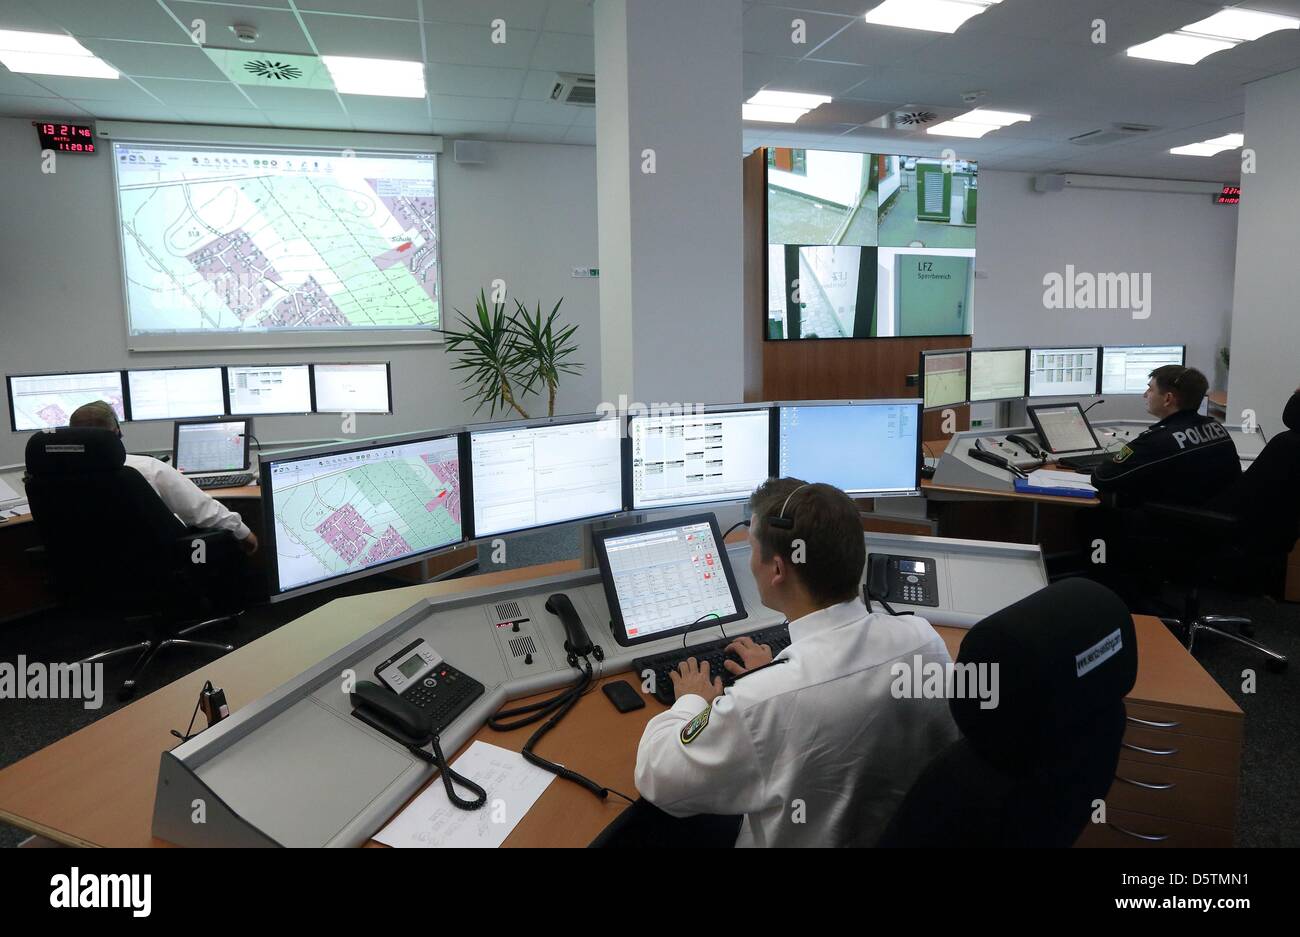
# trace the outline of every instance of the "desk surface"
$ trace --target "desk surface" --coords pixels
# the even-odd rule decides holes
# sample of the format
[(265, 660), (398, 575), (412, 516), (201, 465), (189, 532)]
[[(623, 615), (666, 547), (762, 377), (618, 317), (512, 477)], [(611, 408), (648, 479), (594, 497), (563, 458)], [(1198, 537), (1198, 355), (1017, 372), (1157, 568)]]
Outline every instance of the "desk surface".
[[(249, 703), (421, 599), (577, 570), (576, 560), (338, 599), (142, 698), (0, 772), (0, 820), (68, 845), (131, 847), (169, 845), (151, 836), (152, 809), (160, 754), (177, 744), (169, 730), (185, 726), (204, 679), (224, 688), (232, 710)], [(632, 778), (636, 747), (643, 725), (663, 707), (650, 698), (645, 709), (620, 716), (595, 687), (542, 743), (541, 752), (635, 798)], [(1156, 619), (1137, 617), (1140, 671), (1131, 699), (1240, 715), (1240, 710)], [(585, 845), (626, 805), (613, 795), (603, 803), (573, 785), (556, 780), (508, 838), (506, 845)], [(497, 733), (483, 727), (473, 738), (518, 751), (532, 730)], [(940, 627), (939, 631), (954, 655), (966, 631)]]

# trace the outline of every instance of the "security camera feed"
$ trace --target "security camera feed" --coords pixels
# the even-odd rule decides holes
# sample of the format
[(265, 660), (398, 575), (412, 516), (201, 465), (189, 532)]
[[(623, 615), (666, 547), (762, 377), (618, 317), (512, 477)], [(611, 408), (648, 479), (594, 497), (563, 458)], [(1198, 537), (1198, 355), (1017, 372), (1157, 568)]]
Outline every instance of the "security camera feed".
[(976, 163), (960, 160), (947, 160), (901, 156), (883, 156), (879, 184), (879, 215), (878, 244), (890, 247), (974, 249), (976, 233), (978, 170)]
[(877, 204), (876, 181), (877, 159), (870, 154), (771, 147), (768, 151), (768, 217), (769, 243), (873, 246), (877, 244)]
[[(851, 338), (973, 334), (973, 315), (978, 177), (977, 163), (963, 160), (781, 148), (767, 149), (768, 339)], [(872, 300), (861, 294), (873, 289)]]
[(924, 408), (929, 409), (965, 404), (967, 400), (968, 351), (964, 350), (925, 352), (922, 356), (922, 377)]
[(827, 338), (871, 337), (876, 334), (877, 269), (875, 249), (850, 246), (791, 246), (769, 247), (769, 300), (768, 333), (770, 337)]

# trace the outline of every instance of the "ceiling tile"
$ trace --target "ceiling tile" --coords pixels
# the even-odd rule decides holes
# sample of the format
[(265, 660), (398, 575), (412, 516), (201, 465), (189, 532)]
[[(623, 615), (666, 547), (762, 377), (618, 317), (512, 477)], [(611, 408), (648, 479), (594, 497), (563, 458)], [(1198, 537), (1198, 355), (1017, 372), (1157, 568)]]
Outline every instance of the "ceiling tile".
[(143, 104), (157, 104), (156, 100), (125, 77), (114, 80), (49, 76), (40, 76), (32, 80), (50, 92), (69, 99), (109, 100), (121, 103), (137, 102)]
[(359, 126), (363, 119), (369, 125), (379, 122), (382, 128), (392, 132), (428, 132), (429, 120), (426, 100), (362, 95), (344, 95), (343, 100), (348, 113)]
[[(289, 11), (183, 0), (165, 0), (167, 7), (173, 11), (181, 21), (188, 24), (198, 17), (206, 22), (207, 44), (215, 48), (255, 49), (268, 52), (311, 53), (311, 48), (295, 16)], [(234, 24), (254, 26), (260, 35), (255, 43), (246, 45), (237, 41), (229, 29)]]
[(184, 108), (201, 101), (204, 106), (231, 107), (249, 107), (249, 102), (231, 82), (178, 80), (174, 79), (142, 78), (137, 80), (141, 86), (165, 105), (175, 108)]
[(593, 16), (593, 6), (591, 0), (550, 0), (544, 23), (542, 28), (547, 31), (565, 32), (584, 35), (594, 35)]
[(42, 87), (30, 78), (22, 74), (10, 72), (0, 66), (0, 95), (29, 96), (43, 97), (54, 96), (54, 92)]
[(223, 74), (201, 48), (191, 44), (165, 44), (109, 40), (85, 40), (84, 45), (117, 69), (133, 76), (219, 80), (224, 78)]
[(247, 86), (243, 89), (253, 103), (260, 109), (289, 110), (301, 110), (305, 112), (336, 114), (342, 113), (338, 95), (332, 91), (296, 88), (279, 88)]
[(443, 63), (430, 63), (426, 68), (426, 84), (429, 92), (465, 96), (512, 98), (518, 97), (524, 81), (525, 71), (521, 69), (495, 68), (450, 65)]
[(563, 33), (550, 32), (542, 34), (532, 54), (531, 65), (532, 69), (588, 73), (594, 73), (594, 37)]
[(310, 37), (314, 42), (320, 54), (414, 61), (422, 61), (423, 52), (419, 28), (416, 24), (393, 20), (369, 19), (345, 16), (313, 15), (305, 12), (303, 19)]
[(492, 0), (488, 2), (467, 2), (463, 0), (423, 0), (424, 18), (429, 21), (487, 26), (497, 19), (505, 20), (507, 42), (513, 41), (513, 33), (515, 29), (533, 32), (541, 30), (547, 4), (536, 0)]
[(520, 100), (514, 112), (513, 120), (518, 123), (533, 124), (551, 124), (568, 127), (575, 121), (578, 112), (588, 109), (551, 101)]
[(516, 102), (512, 99), (469, 97), (436, 94), (428, 96), (434, 119), (463, 120), (482, 122), (510, 122)]
[[(856, 21), (845, 17), (833, 16), (775, 7), (757, 6), (748, 9), (743, 17), (744, 50), (748, 52), (796, 57), (803, 57), (841, 30), (855, 25)], [(793, 21), (797, 19), (803, 20), (802, 42), (795, 42), (796, 31)]]
[(596, 131), (594, 127), (586, 127), (575, 125), (568, 129), (564, 137), (564, 142), (569, 143), (588, 145), (596, 145)]
[(208, 124), (242, 126), (270, 126), (269, 121), (261, 111), (251, 108), (201, 107), (191, 107), (180, 111), (186, 122)]
[(441, 135), (461, 137), (504, 137), (507, 133), (509, 126), (508, 122), (488, 122), (439, 119), (435, 118), (433, 125), (433, 132)]
[(300, 12), (316, 11), (415, 20), (419, 19), (419, 0), (296, 0), (296, 7)]
[(497, 43), (491, 42), (491, 31), (488, 27), (451, 23), (436, 22), (424, 24), (428, 61), (451, 64), (515, 68), (526, 68), (538, 33), (519, 29), (507, 31), (506, 42)]
[(90, 115), (85, 110), (68, 101), (54, 97), (21, 96), (0, 94), (0, 114), (17, 117), (45, 117), (49, 118), (62, 117), (78, 118)]
[(178, 42), (189, 40), (188, 33), (154, 0), (115, 0), (111, 3), (100, 0), (40, 0), (32, 5), (42, 15), (60, 24), (77, 37), (112, 38), (141, 41)]
[(184, 119), (178, 113), (176, 109), (158, 104), (124, 103), (101, 100), (79, 100), (72, 102), (92, 113), (97, 119), (172, 122)]
[(347, 130), (352, 128), (352, 119), (340, 110), (336, 114), (319, 111), (312, 111), (272, 109), (264, 109), (260, 112), (265, 115), (272, 126), (296, 129)]
[(552, 71), (536, 70), (530, 70), (526, 74), (520, 94), (521, 98), (531, 100), (550, 100), (552, 91), (556, 82), (556, 73)]

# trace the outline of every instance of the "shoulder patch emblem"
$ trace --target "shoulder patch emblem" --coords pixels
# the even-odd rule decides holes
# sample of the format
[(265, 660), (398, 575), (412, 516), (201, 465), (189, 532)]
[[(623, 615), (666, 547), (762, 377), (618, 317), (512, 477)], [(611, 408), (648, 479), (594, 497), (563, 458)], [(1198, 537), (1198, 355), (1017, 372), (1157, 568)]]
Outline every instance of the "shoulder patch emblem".
[(681, 730), (680, 737), (682, 744), (689, 744), (694, 741), (708, 724), (711, 711), (711, 703), (707, 708), (690, 720)]
[(1123, 462), (1133, 454), (1133, 450), (1126, 444), (1117, 455), (1114, 456), (1113, 461), (1117, 463)]

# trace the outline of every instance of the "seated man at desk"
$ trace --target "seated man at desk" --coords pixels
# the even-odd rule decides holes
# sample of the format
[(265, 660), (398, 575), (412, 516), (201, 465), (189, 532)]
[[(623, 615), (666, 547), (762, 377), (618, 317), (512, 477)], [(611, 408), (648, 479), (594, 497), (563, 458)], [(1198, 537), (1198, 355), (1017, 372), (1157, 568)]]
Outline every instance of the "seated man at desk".
[(742, 637), (731, 646), (744, 665), (727, 661), (738, 680), (728, 689), (691, 658), (672, 677), (677, 699), (672, 708), (649, 721), (638, 748), (635, 779), (643, 798), (673, 817), (745, 814), (737, 846), (873, 846), (917, 775), (934, 756), (958, 737), (945, 699), (899, 699), (891, 693), (897, 662), (908, 668), (950, 660), (943, 640), (923, 618), (870, 613), (859, 594), (866, 553), (858, 509), (847, 495), (832, 486), (783, 478), (766, 481), (751, 496), (751, 569), (763, 604), (786, 615), (792, 643), (773, 660), (770, 650)]
[[(145, 478), (168, 508), (187, 526), (208, 529), (230, 530), (245, 553), (252, 554), (259, 548), (257, 539), (238, 513), (233, 512), (203, 491), (176, 469), (153, 457), (127, 453), (124, 464), (134, 469)], [(120, 438), (122, 434), (116, 415), (109, 404), (97, 401), (80, 406), (70, 417), (69, 425), (74, 428), (98, 428), (113, 431)]]
[(1166, 365), (1152, 371), (1144, 398), (1148, 412), (1160, 420), (1092, 472), (1091, 484), (1121, 507), (1135, 507), (1148, 500), (1191, 505), (1201, 504), (1224, 490), (1242, 474), (1237, 449), (1228, 431), (1218, 422), (1197, 412), (1208, 389), (1208, 381), (1199, 370), (1178, 365)]

